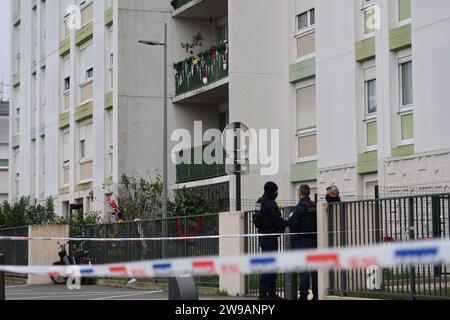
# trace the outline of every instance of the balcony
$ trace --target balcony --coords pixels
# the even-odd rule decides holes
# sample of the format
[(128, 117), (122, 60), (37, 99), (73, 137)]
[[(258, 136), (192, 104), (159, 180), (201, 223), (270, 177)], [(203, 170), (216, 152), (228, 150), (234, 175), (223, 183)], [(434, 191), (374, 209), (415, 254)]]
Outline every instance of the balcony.
[(175, 64), (174, 68), (176, 72), (175, 77), (175, 96), (173, 100), (174, 103), (220, 103), (228, 100), (228, 72), (229, 68), (228, 61), (228, 52), (226, 44), (222, 43)]
[(206, 164), (202, 156), (202, 164), (194, 164), (194, 159), (195, 152), (203, 152), (206, 146), (202, 146), (181, 151), (178, 155), (181, 158), (185, 152), (190, 153), (191, 164), (187, 164), (183, 163), (176, 166), (176, 183), (184, 183), (214, 178), (221, 177), (227, 175), (225, 171), (225, 157), (226, 153), (224, 150), (223, 160), (221, 164)]
[(216, 19), (227, 15), (228, 9), (228, 0), (175, 0), (176, 5), (173, 12), (172, 16), (175, 18), (186, 18), (209, 19), (211, 18)]

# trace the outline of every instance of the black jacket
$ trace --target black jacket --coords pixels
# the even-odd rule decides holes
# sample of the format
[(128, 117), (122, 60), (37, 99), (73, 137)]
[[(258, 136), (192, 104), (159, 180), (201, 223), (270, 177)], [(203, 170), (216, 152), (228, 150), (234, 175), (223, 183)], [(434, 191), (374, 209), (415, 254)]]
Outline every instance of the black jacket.
[[(282, 218), (281, 213), (276, 202), (268, 197), (264, 196), (258, 200), (261, 204), (262, 227), (258, 229), (258, 232), (262, 234), (280, 233), (284, 233), (287, 225), (287, 222)], [(268, 237), (260, 237), (260, 244), (263, 245), (268, 244), (272, 244), (277, 241), (278, 237), (276, 236), (270, 236)]]
[(288, 220), (288, 225), (291, 229), (290, 232), (295, 233), (306, 233), (308, 234), (294, 236), (295, 239), (308, 238), (317, 238), (317, 235), (313, 233), (317, 233), (317, 218), (316, 203), (312, 201), (309, 197), (304, 197), (293, 210)]

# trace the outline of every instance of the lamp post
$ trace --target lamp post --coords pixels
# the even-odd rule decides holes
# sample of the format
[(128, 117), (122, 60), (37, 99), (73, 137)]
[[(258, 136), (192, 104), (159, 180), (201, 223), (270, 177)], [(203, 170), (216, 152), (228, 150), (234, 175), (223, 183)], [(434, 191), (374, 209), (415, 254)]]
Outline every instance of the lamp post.
[[(168, 101), (167, 68), (167, 23), (164, 23), (164, 42), (143, 40), (139, 40), (139, 44), (154, 46), (164, 46), (164, 98), (163, 121), (163, 183), (162, 206), (162, 217), (163, 221), (162, 226), (162, 236), (165, 237), (167, 236), (167, 224), (168, 184), (167, 162), (168, 152), (168, 130), (167, 117)], [(167, 242), (163, 241), (162, 251), (163, 257), (166, 257), (166, 243)]]

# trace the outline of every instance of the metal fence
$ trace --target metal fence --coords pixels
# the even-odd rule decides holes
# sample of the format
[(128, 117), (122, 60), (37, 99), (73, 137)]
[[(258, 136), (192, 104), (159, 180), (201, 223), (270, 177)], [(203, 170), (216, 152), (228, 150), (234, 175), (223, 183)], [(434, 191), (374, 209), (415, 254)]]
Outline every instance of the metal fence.
[[(450, 237), (450, 194), (439, 194), (437, 195), (421, 195), (339, 203), (328, 206), (328, 247), (350, 247), (411, 240)], [(444, 265), (436, 266), (430, 265), (404, 266), (380, 270), (379, 284), (374, 286), (368, 280), (369, 276), (367, 270), (339, 271), (329, 272), (329, 293), (332, 294), (400, 299), (439, 298), (450, 298), (450, 265)]]
[[(96, 264), (123, 262), (142, 260), (154, 260), (163, 258), (163, 244), (166, 249), (166, 254), (165, 258), (172, 258), (219, 255), (219, 239), (198, 239), (193, 240), (150, 241), (97, 242), (86, 242), (86, 249), (90, 251), (90, 256), (95, 259)], [(167, 236), (172, 237), (219, 235), (219, 214), (188, 217), (181, 217), (169, 218), (165, 220), (160, 219), (154, 220), (146, 220), (116, 224), (88, 225), (84, 227), (84, 236), (90, 238), (127, 238), (158, 237), (162, 237), (162, 232), (163, 222), (167, 227)], [(217, 276), (197, 277), (196, 280), (198, 285), (218, 287), (219, 281)]]
[[(8, 265), (23, 266), (28, 265), (28, 241), (24, 240), (18, 241), (10, 241), (0, 240), (0, 251), (4, 256), (4, 264)], [(0, 236), (13, 236), (28, 237), (28, 227), (20, 227), (18, 228), (0, 229)]]
[[(247, 296), (259, 296), (259, 274), (252, 274), (250, 275), (246, 275), (245, 280), (245, 292)], [(245, 254), (258, 254), (262, 252), (259, 246), (258, 238), (255, 237), (245, 238)], [(253, 215), (256, 211), (247, 211), (244, 216), (245, 220), (245, 234), (257, 234), (258, 232), (256, 228), (253, 223)], [(284, 297), (285, 291), (285, 274), (277, 274), (277, 293), (280, 297)], [(289, 240), (287, 236), (282, 235), (279, 240), (279, 252), (282, 252), (288, 248), (288, 240)], [(281, 209), (282, 215), (284, 219), (288, 218), (293, 207), (286, 207)]]

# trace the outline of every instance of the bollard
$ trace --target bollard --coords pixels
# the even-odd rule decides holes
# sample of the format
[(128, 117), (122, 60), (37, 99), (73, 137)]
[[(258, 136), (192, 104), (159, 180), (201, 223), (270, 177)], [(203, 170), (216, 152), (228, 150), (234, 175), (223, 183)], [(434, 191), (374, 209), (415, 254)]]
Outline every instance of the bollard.
[[(0, 301), (6, 300), (5, 285), (5, 273), (0, 271)], [(4, 263), (4, 257), (1, 253), (0, 255), (0, 265), (3, 265)]]
[(169, 300), (199, 300), (197, 289), (194, 279), (190, 276), (183, 277), (169, 278)]

